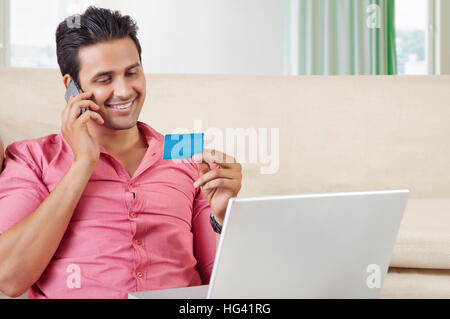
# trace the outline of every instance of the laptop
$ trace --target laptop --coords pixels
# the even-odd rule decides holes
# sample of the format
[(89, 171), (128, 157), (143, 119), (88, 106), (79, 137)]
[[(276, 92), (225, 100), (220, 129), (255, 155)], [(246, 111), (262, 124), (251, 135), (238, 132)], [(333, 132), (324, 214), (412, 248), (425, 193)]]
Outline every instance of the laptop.
[(212, 298), (227, 299), (330, 298), (379, 298), (390, 261), (394, 245), (409, 194), (408, 190), (376, 191), (314, 194), (244, 198), (233, 198), (229, 201), (219, 244), (209, 284), (201, 286), (129, 293), (129, 299), (197, 299)]

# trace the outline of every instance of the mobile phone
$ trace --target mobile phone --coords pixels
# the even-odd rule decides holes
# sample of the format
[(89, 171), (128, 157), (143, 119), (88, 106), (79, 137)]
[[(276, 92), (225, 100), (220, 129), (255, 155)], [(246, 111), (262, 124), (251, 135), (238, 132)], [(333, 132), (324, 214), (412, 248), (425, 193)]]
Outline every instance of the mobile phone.
[[(68, 86), (65, 96), (65, 97), (67, 103), (71, 96), (75, 96), (79, 95), (82, 91), (77, 84), (72, 78)], [(79, 116), (80, 116), (89, 109), (87, 108), (82, 108)]]

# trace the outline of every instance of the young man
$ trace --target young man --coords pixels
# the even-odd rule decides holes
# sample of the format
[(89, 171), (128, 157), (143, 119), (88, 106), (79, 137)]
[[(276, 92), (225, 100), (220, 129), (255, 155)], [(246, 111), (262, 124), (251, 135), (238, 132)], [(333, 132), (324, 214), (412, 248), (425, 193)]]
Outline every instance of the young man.
[[(4, 172), (0, 176), (0, 290), (10, 296), (19, 296), (31, 287), (29, 298), (126, 298), (128, 292), (208, 284), (215, 255), (217, 236), (210, 223), (211, 212), (219, 224), (223, 222), (226, 207), (229, 199), (237, 195), (241, 186), (241, 166), (232, 158), (219, 152), (205, 152), (184, 163), (162, 160), (163, 136), (146, 124), (137, 121), (146, 96), (146, 82), (141, 62), (141, 48), (136, 35), (137, 27), (131, 18), (109, 10), (90, 7), (80, 18), (80, 25), (75, 27), (63, 22), (59, 25), (56, 34), (58, 61), (66, 88), (72, 78), (85, 92), (70, 99), (62, 113), (62, 128), (60, 134), (14, 143), (7, 148)], [(90, 109), (80, 116), (81, 108)]]

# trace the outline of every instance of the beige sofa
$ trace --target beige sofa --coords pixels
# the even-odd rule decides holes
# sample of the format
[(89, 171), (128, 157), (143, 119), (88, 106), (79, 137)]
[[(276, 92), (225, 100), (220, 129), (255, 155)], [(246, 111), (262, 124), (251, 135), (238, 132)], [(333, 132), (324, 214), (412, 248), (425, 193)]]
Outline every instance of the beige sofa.
[[(214, 127), (225, 133), (227, 128), (279, 128), (279, 169), (273, 174), (261, 174), (262, 163), (244, 163), (244, 178), (241, 196), (408, 188), (411, 193), (396, 243), (382, 293), (383, 298), (450, 298), (450, 124), (450, 76), (348, 77), (306, 77), (223, 75), (148, 75), (148, 96), (140, 119), (163, 133), (171, 133), (176, 128), (194, 129), (194, 120), (201, 120), (203, 132)], [(0, 69), (0, 133), (6, 146), (14, 141), (42, 136), (59, 132), (60, 115), (64, 105), (64, 90), (59, 72), (55, 70), (29, 69)]]

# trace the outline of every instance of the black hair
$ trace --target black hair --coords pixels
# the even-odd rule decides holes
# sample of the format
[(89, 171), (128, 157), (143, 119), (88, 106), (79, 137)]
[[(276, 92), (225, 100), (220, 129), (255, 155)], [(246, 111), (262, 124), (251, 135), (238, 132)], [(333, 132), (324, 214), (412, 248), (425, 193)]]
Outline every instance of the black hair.
[(136, 45), (139, 55), (140, 62), (142, 62), (141, 55), (142, 50), (137, 35), (138, 27), (136, 23), (130, 16), (121, 14), (120, 11), (114, 11), (107, 9), (89, 6), (83, 14), (69, 17), (59, 24), (56, 31), (56, 47), (57, 59), (62, 75), (69, 74), (79, 85), (79, 75), (80, 65), (78, 57), (78, 52), (81, 47), (103, 42), (130, 37)]

